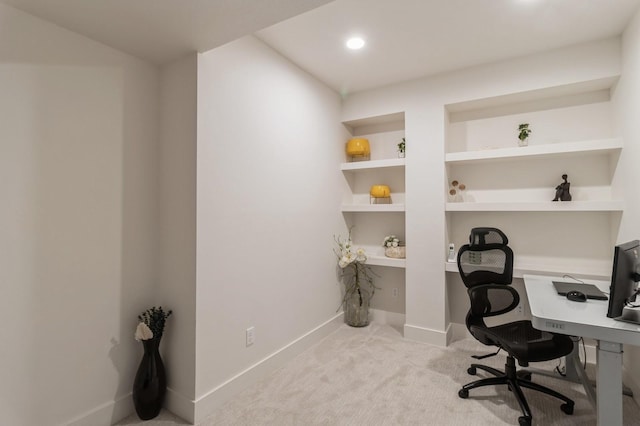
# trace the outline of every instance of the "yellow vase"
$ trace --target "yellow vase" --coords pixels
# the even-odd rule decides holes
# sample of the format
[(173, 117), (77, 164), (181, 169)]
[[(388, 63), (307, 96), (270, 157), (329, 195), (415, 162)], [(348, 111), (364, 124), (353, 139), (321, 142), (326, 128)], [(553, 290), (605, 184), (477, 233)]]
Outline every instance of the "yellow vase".
[(372, 185), (370, 191), (370, 196), (376, 198), (386, 198), (390, 197), (390, 190), (389, 186), (385, 185)]
[(370, 155), (370, 147), (368, 139), (364, 138), (352, 138), (347, 142), (346, 149), (347, 155), (350, 157), (361, 157)]

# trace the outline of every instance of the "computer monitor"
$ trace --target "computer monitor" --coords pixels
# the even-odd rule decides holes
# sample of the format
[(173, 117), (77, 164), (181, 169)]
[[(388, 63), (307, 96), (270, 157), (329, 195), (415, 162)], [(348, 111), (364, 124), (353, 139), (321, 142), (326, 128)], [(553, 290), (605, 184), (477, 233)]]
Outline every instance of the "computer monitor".
[(640, 264), (639, 258), (640, 252), (640, 240), (635, 240), (623, 244), (617, 245), (614, 251), (614, 256), (607, 317), (615, 318), (621, 316), (626, 300), (630, 299), (634, 295), (636, 287), (636, 283), (640, 278), (638, 275), (638, 268)]

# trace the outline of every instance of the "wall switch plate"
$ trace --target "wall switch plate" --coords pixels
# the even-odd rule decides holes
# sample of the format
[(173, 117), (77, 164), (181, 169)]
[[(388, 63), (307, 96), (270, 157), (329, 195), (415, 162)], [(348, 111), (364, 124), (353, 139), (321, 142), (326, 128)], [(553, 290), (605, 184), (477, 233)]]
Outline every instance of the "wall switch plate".
[(397, 298), (398, 296), (398, 288), (393, 288), (392, 291), (392, 297)]
[(255, 340), (255, 329), (253, 326), (246, 329), (246, 345), (247, 347), (253, 345)]

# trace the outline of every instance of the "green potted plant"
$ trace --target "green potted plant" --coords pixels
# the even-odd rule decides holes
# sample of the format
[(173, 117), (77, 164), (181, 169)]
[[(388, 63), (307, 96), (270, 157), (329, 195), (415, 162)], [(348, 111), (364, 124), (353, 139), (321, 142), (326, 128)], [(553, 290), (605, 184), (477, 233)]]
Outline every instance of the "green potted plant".
[(405, 156), (405, 139), (403, 136), (401, 143), (400, 141), (397, 145), (398, 154), (399, 158), (404, 158)]
[(531, 131), (531, 129), (529, 129), (529, 123), (521, 123), (518, 128), (519, 132), (518, 138), (520, 139), (519, 146), (525, 146), (529, 145), (527, 140)]

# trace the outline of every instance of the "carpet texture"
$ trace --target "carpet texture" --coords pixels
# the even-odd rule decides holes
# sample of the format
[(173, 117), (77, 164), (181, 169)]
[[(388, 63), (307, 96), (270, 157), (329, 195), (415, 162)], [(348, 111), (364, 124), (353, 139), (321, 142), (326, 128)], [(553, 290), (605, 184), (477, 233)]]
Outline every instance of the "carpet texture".
[[(461, 386), (487, 374), (479, 370), (478, 376), (469, 376), (465, 370), (473, 360), (470, 355), (490, 353), (491, 349), (470, 338), (458, 341), (445, 349), (403, 339), (399, 331), (387, 325), (372, 324), (364, 328), (354, 328), (344, 325), (325, 339), (265, 379), (242, 392), (203, 421), (197, 426), (327, 425), (516, 425), (521, 414), (517, 403), (506, 387), (488, 387), (472, 390), (468, 399), (460, 399), (457, 394)], [(533, 391), (523, 390), (534, 416), (533, 425), (596, 425), (596, 415), (580, 385), (534, 373), (533, 380), (557, 390), (576, 401), (574, 415), (565, 415), (560, 409), (560, 400)], [(173, 426), (188, 424), (164, 410), (158, 418), (143, 423), (134, 415), (122, 421), (118, 425)], [(632, 398), (624, 396), (624, 425), (640, 425), (640, 409)], [(503, 370), (505, 355), (499, 355), (480, 362)], [(531, 365), (552, 372), (557, 361)], [(588, 368), (589, 377), (594, 377), (594, 371)]]

